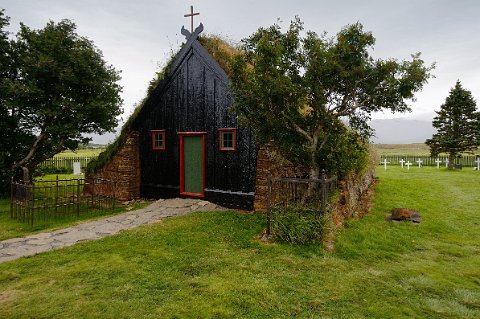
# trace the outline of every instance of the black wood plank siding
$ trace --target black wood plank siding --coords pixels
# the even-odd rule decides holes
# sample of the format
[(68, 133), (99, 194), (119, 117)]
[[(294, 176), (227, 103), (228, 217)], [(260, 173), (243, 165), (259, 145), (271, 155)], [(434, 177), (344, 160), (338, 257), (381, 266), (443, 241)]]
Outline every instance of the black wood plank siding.
[[(205, 199), (232, 208), (252, 209), (255, 188), (256, 158), (256, 144), (251, 129), (238, 126), (237, 115), (229, 110), (234, 101), (228, 91), (228, 77), (197, 40), (189, 40), (177, 56), (173, 63), (169, 73), (159, 84), (147, 100), (135, 121), (134, 128), (140, 132), (141, 182), (141, 196), (148, 198), (162, 198), (179, 196), (180, 173), (179, 160), (179, 139), (178, 132), (207, 132), (205, 139)], [(235, 152), (219, 150), (219, 128), (237, 128), (237, 148)], [(166, 129), (166, 150), (152, 150), (151, 130), (159, 130)]]

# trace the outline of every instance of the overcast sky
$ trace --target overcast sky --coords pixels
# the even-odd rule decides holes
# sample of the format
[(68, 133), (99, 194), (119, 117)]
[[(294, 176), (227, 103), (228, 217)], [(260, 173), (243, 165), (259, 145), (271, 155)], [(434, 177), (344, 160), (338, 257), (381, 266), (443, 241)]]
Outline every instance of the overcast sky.
[[(50, 19), (56, 22), (68, 18), (77, 24), (79, 34), (92, 40), (103, 53), (106, 61), (122, 72), (124, 120), (131, 114), (135, 104), (144, 97), (148, 83), (154, 76), (155, 72), (162, 68), (172, 51), (176, 51), (185, 39), (180, 33), (182, 25), (189, 29), (190, 20), (182, 16), (190, 11), (190, 5), (194, 5), (195, 12), (200, 12), (200, 16), (195, 17), (195, 25), (202, 21), (205, 33), (217, 34), (236, 42), (248, 36), (261, 26), (270, 26), (279, 18), (286, 27), (296, 14), (305, 22), (305, 29), (321, 33), (325, 30), (332, 37), (344, 26), (359, 21), (364, 25), (364, 29), (373, 33), (376, 43), (373, 55), (379, 58), (408, 59), (412, 53), (420, 51), (426, 64), (437, 63), (434, 76), (417, 96), (417, 102), (412, 104), (413, 113), (399, 116), (431, 121), (457, 79), (461, 80), (464, 87), (472, 92), (477, 100), (480, 96), (480, 23), (478, 19), (480, 12), (480, 1), (470, 0), (427, 0), (329, 1), (301, 0), (292, 1), (282, 0), (245, 0), (241, 1), (217, 0), (136, 0), (3, 0), (0, 6), (10, 18), (10, 32), (17, 33), (20, 21), (35, 29), (43, 28)], [(374, 118), (392, 118), (392, 114), (379, 114)], [(112, 139), (110, 135), (96, 141), (106, 142)]]

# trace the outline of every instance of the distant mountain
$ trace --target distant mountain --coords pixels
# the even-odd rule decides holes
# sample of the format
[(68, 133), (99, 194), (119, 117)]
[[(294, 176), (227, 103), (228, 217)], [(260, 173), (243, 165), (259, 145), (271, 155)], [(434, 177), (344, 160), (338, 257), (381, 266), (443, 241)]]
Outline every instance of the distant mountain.
[(424, 143), (426, 139), (431, 138), (436, 131), (432, 126), (431, 121), (404, 119), (381, 119), (377, 120), (372, 120), (369, 125), (376, 130), (375, 136), (371, 140), (373, 143), (392, 144)]
[[(378, 120), (373, 120), (369, 123), (376, 131), (376, 136), (371, 139), (372, 143), (383, 144), (399, 144), (422, 143), (428, 138), (431, 138), (435, 130), (431, 125), (431, 121), (423, 120), (401, 119), (380, 119)], [(113, 142), (116, 137), (116, 133), (107, 133), (103, 135), (88, 135), (93, 138), (92, 143), (102, 144), (104, 145)], [(121, 128), (117, 128), (117, 132)]]
[[(94, 134), (86, 134), (86, 136), (92, 138), (92, 139), (91, 143), (94, 144), (102, 145), (106, 145), (111, 143), (114, 142), (117, 136), (116, 133), (110, 133), (110, 132), (102, 135)], [(117, 128), (117, 132), (119, 132), (119, 128)]]

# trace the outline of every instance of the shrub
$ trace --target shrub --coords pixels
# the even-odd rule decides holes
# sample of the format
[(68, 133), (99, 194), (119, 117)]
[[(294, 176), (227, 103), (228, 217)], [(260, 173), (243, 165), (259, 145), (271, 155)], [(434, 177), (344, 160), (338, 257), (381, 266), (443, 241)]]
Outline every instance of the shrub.
[(72, 173), (72, 169), (68, 169), (67, 167), (60, 167), (48, 166), (46, 167), (38, 167), (33, 174), (35, 175), (33, 176), (42, 176), (48, 174), (67, 174)]
[(319, 212), (302, 208), (275, 208), (271, 210), (271, 236), (274, 241), (283, 242), (291, 244), (307, 244), (321, 241), (322, 239), (325, 226), (325, 215), (320, 215)]

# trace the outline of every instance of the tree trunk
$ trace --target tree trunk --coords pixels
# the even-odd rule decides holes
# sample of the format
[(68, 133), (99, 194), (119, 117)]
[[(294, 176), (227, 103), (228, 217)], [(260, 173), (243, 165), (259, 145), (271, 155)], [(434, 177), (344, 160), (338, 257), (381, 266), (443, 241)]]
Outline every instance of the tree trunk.
[(21, 166), (23, 173), (23, 182), (26, 183), (31, 183), (32, 178), (31, 180), (30, 170), (25, 166)]
[(450, 169), (450, 170), (454, 168), (455, 158), (456, 157), (455, 154), (451, 153), (449, 153), (449, 158), (448, 169)]
[(29, 162), (34, 156), (40, 144), (45, 137), (45, 133), (43, 130), (37, 137), (28, 154), (20, 161), (12, 166), (12, 171), (16, 172), (15, 171), (20, 167), (23, 169), (24, 181), (30, 182), (31, 180), (30, 172), (28, 168), (27, 167), (29, 166)]
[(315, 179), (319, 179), (320, 177), (320, 171), (319, 167), (315, 167), (317, 166), (310, 168), (310, 178)]
[[(302, 206), (306, 204), (309, 199), (313, 197), (314, 193), (318, 190), (318, 183), (313, 181), (308, 184), (308, 187), (305, 193), (302, 198), (301, 203)], [(315, 152), (312, 152), (311, 157), (312, 155), (312, 158), (310, 170), (310, 179), (319, 179), (320, 177), (320, 170), (315, 160)]]

